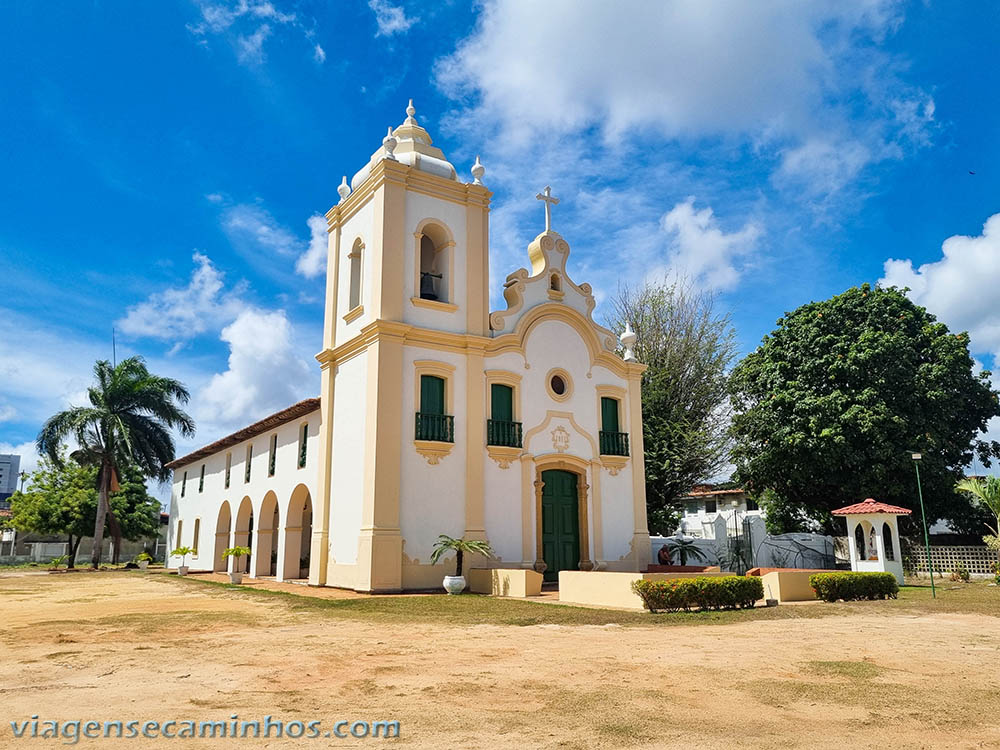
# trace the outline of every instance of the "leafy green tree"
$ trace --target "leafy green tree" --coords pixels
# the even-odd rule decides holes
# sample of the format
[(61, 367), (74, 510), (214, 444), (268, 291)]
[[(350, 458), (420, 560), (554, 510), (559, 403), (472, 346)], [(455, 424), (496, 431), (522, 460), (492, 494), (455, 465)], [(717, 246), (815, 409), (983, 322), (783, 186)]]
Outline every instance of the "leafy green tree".
[(924, 309), (910, 301), (901, 289), (872, 287), (866, 284), (822, 302), (808, 303), (779, 319), (777, 328), (733, 370), (731, 379), (735, 475), (754, 495), (771, 488), (780, 500), (831, 532), (838, 528), (828, 511), (870, 497), (918, 510), (911, 450), (923, 453), (920, 469), (929, 519), (948, 518), (957, 507), (969, 503), (953, 490), (975, 452), (985, 464), (1000, 453), (1000, 444), (979, 437), (991, 417), (1000, 414), (996, 392), (989, 385), (990, 372), (976, 373), (965, 333), (953, 334)]
[(88, 390), (90, 406), (70, 408), (53, 416), (45, 423), (37, 439), (38, 452), (46, 454), (58, 465), (62, 462), (58, 451), (68, 438), (73, 438), (81, 449), (74, 454), (79, 462), (98, 466), (99, 490), (97, 511), (94, 524), (93, 567), (99, 567), (102, 543), (112, 487), (122, 468), (133, 465), (146, 477), (166, 480), (170, 473), (166, 466), (175, 456), (175, 446), (170, 430), (177, 429), (184, 437), (193, 435), (195, 427), (192, 418), (178, 407), (188, 401), (189, 393), (179, 381), (150, 374), (141, 357), (131, 357), (114, 366), (106, 361), (98, 361), (93, 368), (97, 383)]
[(648, 525), (651, 533), (670, 534), (677, 528), (682, 497), (697, 483), (714, 477), (727, 465), (729, 448), (727, 372), (736, 355), (735, 334), (728, 315), (717, 312), (713, 295), (696, 291), (684, 280), (649, 284), (637, 289), (623, 288), (613, 303), (608, 326), (620, 333), (628, 322), (636, 333), (635, 356), (648, 367), (642, 378), (642, 403)]
[(49, 535), (66, 535), (68, 539), (68, 567), (73, 569), (76, 554), (81, 538), (93, 532), (97, 509), (96, 468), (81, 466), (70, 459), (59, 464), (43, 456), (37, 470), (31, 474), (28, 490), (15, 492), (11, 498), (11, 526), (19, 531)]
[(133, 466), (127, 466), (122, 469), (119, 491), (113, 493), (110, 498), (110, 508), (118, 523), (119, 535), (116, 537), (113, 562), (119, 562), (121, 538), (132, 541), (155, 538), (159, 534), (160, 526), (160, 505), (158, 500), (148, 494), (147, 487), (141, 472)]

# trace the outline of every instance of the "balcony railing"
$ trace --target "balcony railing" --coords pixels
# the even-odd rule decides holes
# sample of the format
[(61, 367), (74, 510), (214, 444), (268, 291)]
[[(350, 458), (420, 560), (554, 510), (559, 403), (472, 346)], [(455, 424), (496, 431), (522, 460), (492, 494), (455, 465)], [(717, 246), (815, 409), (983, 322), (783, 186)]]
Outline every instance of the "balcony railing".
[(600, 453), (604, 455), (629, 456), (629, 442), (627, 433), (600, 431), (599, 436)]
[(454, 443), (454, 417), (450, 415), (421, 413), (417, 412), (415, 422), (415, 439)]
[(493, 446), (522, 447), (522, 424), (519, 422), (487, 419), (487, 444)]

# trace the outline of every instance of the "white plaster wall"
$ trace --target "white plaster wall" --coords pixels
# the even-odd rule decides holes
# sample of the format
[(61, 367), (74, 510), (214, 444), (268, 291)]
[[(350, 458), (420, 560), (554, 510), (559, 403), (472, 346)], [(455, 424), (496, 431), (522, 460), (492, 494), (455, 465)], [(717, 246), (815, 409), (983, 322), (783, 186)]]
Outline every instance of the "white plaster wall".
[[(229, 503), (231, 514), (230, 532), (235, 526), (236, 517), (243, 498), (250, 497), (257, 528), (263, 500), (268, 491), (275, 491), (279, 512), (279, 532), (284, 530), (289, 502), (295, 488), (301, 484), (306, 486), (315, 505), (319, 461), (318, 444), (320, 414), (319, 409), (225, 450), (174, 470), (172, 487), (168, 551), (181, 546), (193, 546), (194, 519), (201, 518), (198, 556), (189, 556), (187, 562), (192, 570), (212, 570), (219, 511), (225, 501)], [(298, 468), (299, 431), (303, 423), (308, 423), (307, 462), (304, 468)], [(271, 435), (276, 433), (278, 437), (274, 476), (267, 476)], [(253, 444), (250, 483), (244, 482), (247, 443)], [(227, 452), (232, 458), (229, 490), (225, 488), (225, 466)], [(206, 466), (204, 489), (198, 492), (201, 464)], [(166, 565), (172, 568), (180, 565), (180, 558), (170, 558)], [(182, 539), (177, 539), (177, 520), (183, 520)], [(185, 493), (181, 498), (181, 488), (185, 471), (188, 477)]]
[[(464, 206), (448, 201), (409, 191), (406, 195), (406, 213), (404, 238), (405, 246), (403, 322), (426, 328), (460, 333), (466, 331), (466, 256), (467, 250), (466, 233), (466, 210)], [(450, 249), (454, 257), (452, 268), (452, 297), (447, 301), (459, 305), (459, 310), (449, 313), (415, 306), (409, 301), (413, 297), (419, 297), (419, 287), (415, 288), (418, 263), (414, 233), (418, 225), (426, 219), (434, 219), (448, 228), (454, 238), (455, 246)]]
[[(462, 536), (465, 528), (466, 439), (468, 429), (480, 429), (483, 415), (476, 415), (476, 424), (470, 426), (466, 413), (466, 365), (464, 355), (406, 346), (403, 355), (403, 374), (401, 452), (400, 523), (405, 555), (413, 561), (427, 562), (437, 535)], [(452, 365), (456, 368), (447, 385), (452, 391), (452, 412), (455, 417), (455, 443), (450, 454), (440, 459), (438, 464), (432, 465), (416, 451), (414, 444), (417, 383), (413, 363), (417, 360), (433, 360)]]
[[(365, 204), (345, 222), (341, 229), (339, 256), (339, 270), (337, 280), (336, 337), (337, 345), (341, 344), (358, 334), (363, 327), (372, 321), (374, 264), (373, 260), (374, 246), (373, 239), (376, 231), (381, 232), (381, 227), (374, 227), (374, 202), (370, 197)], [(348, 257), (358, 237), (365, 245), (362, 258), (361, 303), (365, 310), (364, 314), (349, 323), (344, 323), (343, 316), (348, 312), (350, 283), (350, 261)], [(330, 252), (334, 252), (332, 235)]]
[(603, 550), (603, 560), (615, 562), (630, 552), (630, 546), (633, 536), (634, 522), (631, 462), (615, 476), (602, 469), (601, 474)]
[(357, 562), (358, 540), (362, 517), (362, 501), (365, 460), (365, 435), (367, 423), (367, 352), (363, 352), (339, 365), (335, 376), (329, 536), (330, 558), (337, 563), (352, 564)]
[[(487, 535), (497, 558), (495, 562), (498, 566), (515, 565), (522, 562), (532, 562), (534, 558), (523, 561), (521, 460), (514, 460), (507, 469), (501, 469), (497, 463), (485, 455), (484, 480), (485, 519)], [(532, 493), (529, 512), (534, 515), (534, 502)]]

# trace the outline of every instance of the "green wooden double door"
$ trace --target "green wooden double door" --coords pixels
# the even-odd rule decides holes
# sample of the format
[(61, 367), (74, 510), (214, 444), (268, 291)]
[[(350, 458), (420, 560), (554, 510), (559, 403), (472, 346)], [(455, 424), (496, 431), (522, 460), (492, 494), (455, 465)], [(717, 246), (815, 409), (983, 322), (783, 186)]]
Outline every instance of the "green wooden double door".
[(578, 570), (580, 558), (579, 517), (577, 486), (577, 475), (570, 472), (559, 470), (542, 471), (542, 545), (543, 559), (547, 566), (544, 575), (544, 581), (558, 582), (558, 572), (562, 570)]

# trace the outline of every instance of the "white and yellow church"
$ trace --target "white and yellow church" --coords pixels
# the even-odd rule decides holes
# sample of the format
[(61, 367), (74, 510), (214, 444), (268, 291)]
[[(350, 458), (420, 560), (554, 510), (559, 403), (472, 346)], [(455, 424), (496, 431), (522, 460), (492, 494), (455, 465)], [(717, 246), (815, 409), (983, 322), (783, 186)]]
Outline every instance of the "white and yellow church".
[(223, 571), (234, 564), (222, 556), (227, 546), (250, 546), (253, 554), (238, 563), (251, 575), (373, 592), (438, 588), (453, 564), (431, 566), (428, 560), (439, 534), (489, 541), (496, 556), (469, 562), (466, 567), (533, 570), (554, 581), (561, 570), (641, 571), (650, 560), (646, 514), (640, 386), (644, 366), (633, 360), (627, 331), (623, 358), (615, 334), (592, 319), (595, 300), (590, 285), (574, 283), (567, 270), (569, 243), (551, 227), (553, 198), (548, 187), (537, 196), (544, 204), (545, 228), (527, 247), (530, 267), (511, 272), (502, 286), (506, 309), (489, 312), (489, 190), (481, 183), (485, 171), (477, 157), (470, 182), (462, 179), (415, 117), (412, 101), (403, 124), (390, 131), (364, 167), (338, 187), (340, 202), (327, 213), (329, 238), (320, 397), (303, 401), (174, 461), (168, 549), (190, 546), (189, 569)]

